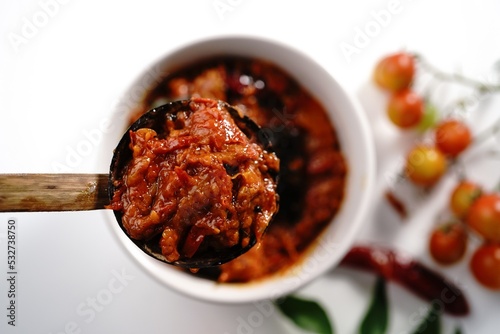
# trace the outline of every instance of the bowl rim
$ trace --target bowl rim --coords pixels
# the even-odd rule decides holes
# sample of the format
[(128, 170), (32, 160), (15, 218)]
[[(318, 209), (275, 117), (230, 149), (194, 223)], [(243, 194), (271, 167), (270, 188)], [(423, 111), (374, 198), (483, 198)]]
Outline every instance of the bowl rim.
[[(348, 156), (348, 171), (346, 193), (339, 211), (334, 217), (332, 222), (340, 220), (339, 216), (346, 215), (351, 218), (350, 226), (344, 233), (344, 240), (323, 240), (331, 234), (332, 226), (339, 225), (330, 223), (321, 234), (320, 241), (309, 247), (308, 254), (297, 264), (285, 271), (285, 275), (279, 274), (249, 283), (220, 283), (188, 274), (172, 266), (160, 262), (143, 253), (123, 232), (119, 227), (111, 212), (105, 212), (106, 218), (113, 220), (113, 224), (108, 224), (120, 243), (145, 272), (163, 285), (186, 296), (205, 301), (228, 304), (247, 303), (267, 299), (277, 299), (309, 283), (337, 265), (353, 243), (357, 234), (362, 227), (370, 210), (374, 193), (376, 172), (375, 151), (371, 129), (367, 118), (359, 102), (337, 82), (335, 78), (311, 56), (291, 45), (266, 37), (237, 34), (228, 34), (201, 38), (181, 44), (149, 63), (146, 67), (126, 89), (124, 97), (134, 94), (133, 90), (143, 81), (146, 75), (151, 75), (150, 70), (155, 67), (166, 68), (174, 68), (180, 64), (186, 65), (209, 56), (222, 55), (245, 55), (271, 61), (295, 77), (297, 72), (291, 70), (275, 59), (270, 59), (272, 53), (285, 53), (304, 62), (308, 70), (312, 69), (320, 74), (327, 80), (331, 90), (341, 97), (344, 108), (349, 108), (351, 120), (355, 120), (358, 132), (355, 136), (358, 143), (355, 159), (363, 159), (363, 165), (361, 175), (355, 175), (357, 184), (353, 186), (349, 161), (353, 158)], [(258, 44), (261, 48), (255, 48), (249, 53), (241, 50), (235, 51), (213, 49), (210, 53), (185, 59), (185, 54), (204, 47), (218, 46), (222, 44), (240, 47), (245, 44)], [(362, 190), (360, 199), (355, 201), (351, 199), (353, 187)], [(334, 115), (322, 99), (315, 96), (326, 109), (330, 118), (341, 117), (340, 115)], [(301, 85), (310, 90), (301, 78), (296, 78)], [(121, 111), (120, 101), (112, 117)], [(346, 132), (346, 129), (339, 129), (337, 123), (333, 121), (334, 129)], [(342, 147), (345, 134), (342, 136), (337, 133)], [(315, 264), (307, 261), (316, 256)], [(171, 59), (175, 59), (174, 64), (166, 65)], [(347, 198), (351, 207), (345, 208)], [(332, 251), (335, 256), (326, 258)], [(261, 57), (262, 49), (267, 50)], [(121, 122), (126, 119), (121, 115)], [(319, 256), (326, 257), (318, 260)], [(326, 253), (320, 256), (320, 252)]]

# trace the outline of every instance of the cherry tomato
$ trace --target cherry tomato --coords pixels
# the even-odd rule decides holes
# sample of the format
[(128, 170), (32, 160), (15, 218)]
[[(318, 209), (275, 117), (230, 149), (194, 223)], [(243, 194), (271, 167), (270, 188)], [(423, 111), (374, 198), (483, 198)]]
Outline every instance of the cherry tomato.
[(476, 249), (470, 261), (470, 268), (475, 278), (484, 286), (496, 290), (500, 290), (500, 244), (485, 244)]
[(451, 211), (459, 218), (464, 218), (468, 212), (470, 207), (475, 200), (482, 194), (482, 189), (479, 185), (475, 183), (470, 181), (464, 180), (457, 184), (453, 190), (450, 199), (449, 203)]
[(374, 72), (374, 81), (382, 88), (392, 91), (398, 91), (409, 87), (413, 79), (415, 71), (414, 57), (410, 54), (404, 52), (400, 52), (384, 57), (376, 64)]
[(472, 140), (472, 136), (469, 127), (464, 123), (458, 120), (453, 119), (449, 119), (438, 124), (435, 133), (435, 145), (445, 154), (451, 157), (456, 157), (466, 149), (470, 144)]
[(441, 151), (434, 147), (425, 145), (416, 145), (407, 156), (405, 170), (406, 175), (414, 184), (424, 186), (430, 186), (437, 182), (447, 170), (447, 161)]
[(418, 125), (424, 116), (425, 105), (423, 99), (416, 93), (408, 89), (407, 89), (394, 93), (390, 98), (387, 109), (387, 113), (390, 120), (397, 126), (404, 129), (414, 127)]
[(434, 260), (441, 264), (448, 265), (458, 262), (463, 256), (466, 250), (467, 242), (467, 232), (463, 225), (459, 223), (448, 223), (450, 224), (445, 224), (434, 229), (429, 240), (429, 251)]
[(466, 220), (467, 224), (487, 240), (489, 241), (500, 242), (500, 194), (496, 193), (484, 194), (477, 198), (472, 204), (467, 215)]

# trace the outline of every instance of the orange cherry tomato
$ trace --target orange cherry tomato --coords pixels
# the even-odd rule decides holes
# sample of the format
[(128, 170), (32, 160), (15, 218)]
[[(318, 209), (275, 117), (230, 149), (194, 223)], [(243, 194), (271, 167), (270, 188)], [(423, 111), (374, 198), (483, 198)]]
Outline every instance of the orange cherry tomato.
[(487, 240), (487, 241), (500, 242), (500, 194), (496, 193), (484, 194), (477, 198), (472, 204), (467, 215), (466, 220), (467, 224), (474, 230)]
[(382, 88), (395, 92), (409, 87), (412, 83), (415, 71), (415, 62), (414, 58), (411, 54), (404, 52), (394, 53), (383, 58), (376, 64), (374, 72), (374, 81)]
[(416, 93), (408, 89), (404, 89), (404, 90), (394, 93), (391, 97), (388, 104), (387, 111), (388, 116), (392, 123), (399, 127), (404, 129), (414, 127), (418, 125), (424, 116), (425, 108), (423, 99)]
[(441, 151), (434, 147), (426, 145), (416, 145), (407, 156), (405, 170), (406, 175), (414, 184), (424, 186), (431, 186), (437, 182), (447, 170), (447, 163), (446, 159)]
[(472, 204), (482, 193), (482, 189), (479, 185), (475, 183), (470, 181), (464, 180), (457, 184), (455, 188), (454, 188), (450, 197), (449, 204), (451, 211), (459, 218), (464, 218), (468, 212)]

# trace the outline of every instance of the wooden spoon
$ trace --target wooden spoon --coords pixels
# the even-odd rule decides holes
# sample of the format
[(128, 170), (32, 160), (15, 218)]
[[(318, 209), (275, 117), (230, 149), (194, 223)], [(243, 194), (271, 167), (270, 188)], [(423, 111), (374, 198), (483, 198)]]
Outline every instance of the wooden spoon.
[[(135, 131), (141, 128), (150, 128), (158, 131), (163, 125), (167, 116), (186, 109), (191, 100), (184, 100), (171, 102), (147, 112), (136, 121), (130, 127), (124, 134), (114, 151), (109, 174), (0, 174), (0, 212), (32, 212), (55, 211), (80, 211), (105, 209), (111, 202), (115, 189), (115, 180), (121, 179), (123, 169), (132, 156), (129, 146), (130, 142), (129, 131)], [(161, 261), (174, 265), (189, 268), (198, 268), (216, 266), (231, 260), (249, 250), (256, 242), (255, 236), (251, 236), (251, 241), (246, 247), (239, 244), (229, 248), (200, 255), (195, 253), (192, 257), (170, 262), (163, 256), (156, 241), (130, 239), (147, 254)], [(226, 103), (219, 101), (219, 107), (226, 108), (240, 129), (248, 136), (253, 136), (260, 145), (267, 150), (271, 149), (270, 140), (251, 119), (243, 115), (237, 110)], [(117, 222), (124, 231), (121, 212), (114, 211)]]

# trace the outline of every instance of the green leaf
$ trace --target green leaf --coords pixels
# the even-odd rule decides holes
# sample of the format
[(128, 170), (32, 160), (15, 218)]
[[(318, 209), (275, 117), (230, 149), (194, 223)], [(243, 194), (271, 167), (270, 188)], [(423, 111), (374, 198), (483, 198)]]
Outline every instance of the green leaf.
[(441, 319), (440, 321), (441, 313), (440, 308), (435, 306), (437, 305), (433, 302), (432, 306), (426, 316), (414, 332), (414, 334), (441, 334)]
[(458, 334), (462, 334), (462, 329), (460, 327), (456, 327), (455, 330), (455, 332), (453, 333)]
[(388, 324), (388, 302), (386, 290), (386, 282), (382, 277), (378, 277), (374, 287), (371, 304), (360, 326), (359, 332), (362, 334), (382, 334), (386, 333), (387, 328)]
[(323, 334), (334, 334), (333, 329), (328, 316), (324, 309), (317, 302), (303, 299), (293, 296), (288, 296), (276, 303), (276, 305), (280, 311), (298, 326), (303, 329), (308, 330), (314, 333)]

